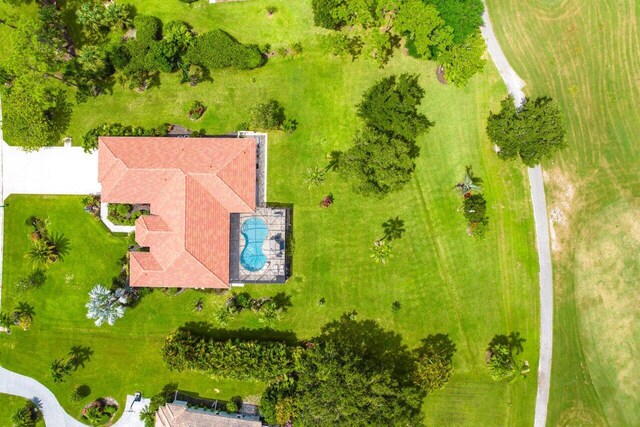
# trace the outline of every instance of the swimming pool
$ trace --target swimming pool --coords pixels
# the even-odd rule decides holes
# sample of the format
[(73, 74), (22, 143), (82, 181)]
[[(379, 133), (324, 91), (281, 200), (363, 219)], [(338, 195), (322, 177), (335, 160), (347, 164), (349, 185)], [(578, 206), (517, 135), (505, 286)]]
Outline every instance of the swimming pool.
[(268, 234), (268, 228), (266, 223), (262, 218), (254, 216), (245, 220), (241, 227), (241, 232), (245, 240), (245, 246), (241, 253), (240, 258), (241, 265), (247, 270), (253, 272), (261, 270), (265, 266), (267, 259), (262, 250), (263, 243)]

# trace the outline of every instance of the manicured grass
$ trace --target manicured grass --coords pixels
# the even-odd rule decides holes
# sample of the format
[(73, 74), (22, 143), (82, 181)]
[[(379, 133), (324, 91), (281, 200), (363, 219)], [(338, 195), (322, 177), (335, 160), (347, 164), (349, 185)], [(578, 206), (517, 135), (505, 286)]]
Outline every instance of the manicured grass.
[[(434, 425), (528, 425), (532, 424), (536, 382), (535, 374), (511, 384), (492, 382), (483, 364), (487, 344), (494, 335), (518, 330), (526, 340), (524, 356), (537, 371), (538, 339), (538, 303), (537, 266), (528, 185), (521, 165), (498, 161), (484, 133), (488, 110), (497, 107), (506, 90), (491, 64), (464, 89), (439, 85), (434, 74), (435, 64), (418, 61), (398, 53), (388, 66), (380, 71), (370, 59), (347, 60), (329, 57), (318, 49), (318, 30), (312, 26), (310, 2), (258, 1), (210, 5), (200, 1), (191, 6), (178, 2), (145, 1), (136, 3), (139, 12), (152, 13), (164, 19), (183, 19), (199, 30), (222, 27), (243, 42), (272, 43), (275, 47), (301, 41), (305, 51), (297, 58), (273, 58), (262, 68), (250, 71), (227, 70), (212, 72), (212, 81), (193, 87), (178, 84), (178, 75), (162, 75), (160, 86), (141, 93), (115, 88), (113, 95), (97, 97), (75, 107), (69, 132), (76, 144), (88, 129), (104, 121), (144, 125), (172, 122), (214, 133), (233, 131), (255, 103), (272, 97), (282, 102), (288, 115), (300, 123), (294, 134), (271, 133), (269, 137), (269, 201), (293, 204), (296, 247), (293, 278), (283, 286), (247, 286), (254, 297), (284, 292), (291, 296), (292, 306), (275, 329), (292, 332), (301, 340), (319, 333), (322, 325), (351, 310), (401, 334), (411, 348), (430, 333), (448, 332), (458, 347), (454, 358), (455, 374), (448, 387), (427, 397), (425, 404), (426, 423)], [(109, 395), (124, 403), (125, 395), (139, 390), (152, 395), (169, 382), (207, 397), (260, 395), (261, 384), (217, 381), (194, 373), (168, 373), (159, 355), (164, 337), (173, 329), (189, 321), (212, 322), (212, 313), (227, 297), (189, 291), (172, 298), (158, 291), (146, 297), (113, 327), (96, 328), (85, 316), (87, 293), (95, 283), (108, 283), (118, 272), (117, 261), (125, 249), (124, 239), (112, 237), (83, 210), (78, 198), (11, 196), (6, 212), (3, 307), (9, 308), (26, 299), (37, 308), (33, 329), (0, 339), (0, 364), (35, 377), (51, 388), (72, 415), (88, 402), (72, 403), (68, 399), (74, 384), (89, 384), (93, 398)], [(324, 166), (331, 150), (345, 150), (360, 124), (354, 112), (363, 92), (381, 77), (402, 72), (418, 73), (427, 93), (421, 110), (436, 124), (429, 134), (420, 137), (421, 154), (414, 179), (404, 190), (381, 200), (353, 194), (348, 183), (331, 173), (320, 189), (308, 190), (303, 181), (307, 167)], [(15, 295), (14, 280), (29, 269), (22, 258), (29, 245), (23, 221), (30, 213), (51, 217), (52, 229), (64, 232), (73, 244), (68, 259), (50, 269), (50, 280), (44, 288), (22, 296)], [(491, 227), (484, 240), (467, 237), (458, 194), (451, 189), (463, 177), (465, 165), (472, 165), (477, 176), (483, 177)], [(94, 352), (92, 359), (63, 385), (53, 385), (48, 375), (51, 359), (64, 356), (73, 345), (89, 346)], [(394, 256), (386, 267), (374, 264), (368, 254), (373, 240), (382, 237), (382, 223), (396, 215), (405, 221), (406, 234), (395, 243)], [(197, 98), (209, 108), (201, 120), (193, 124), (187, 118), (187, 106)], [(262, 327), (257, 319), (248, 312), (231, 321), (229, 329)], [(333, 193), (336, 203), (326, 210), (318, 206), (323, 195)], [(206, 299), (202, 314), (190, 310), (196, 297)], [(280, 10), (269, 19), (264, 7), (273, 4)], [(403, 307), (395, 315), (390, 307), (397, 299)], [(72, 284), (65, 283), (66, 274), (75, 274)], [(321, 307), (316, 302), (324, 297), (327, 303)], [(17, 361), (12, 354), (25, 354)]]
[[(15, 396), (4, 394), (0, 394), (0, 425), (7, 426), (13, 425), (11, 421), (11, 416), (18, 410), (24, 407), (27, 402), (27, 399)], [(44, 422), (45, 421), (41, 420), (37, 423), (37, 427), (44, 427)]]
[(637, 258), (640, 236), (636, 223), (640, 201), (635, 197), (640, 190), (640, 180), (637, 173), (640, 151), (636, 136), (640, 133), (640, 118), (632, 112), (640, 96), (637, 75), (640, 64), (637, 24), (640, 12), (635, 2), (625, 1), (614, 3), (594, 0), (538, 1), (489, 0), (489, 9), (502, 46), (517, 72), (527, 83), (526, 91), (533, 96), (547, 94), (559, 100), (568, 123), (569, 148), (555, 161), (545, 165), (550, 210), (557, 209), (555, 225), (554, 264), (555, 303), (553, 367), (548, 425), (635, 425), (640, 417), (640, 387), (634, 377), (640, 365), (637, 355), (640, 348), (640, 319), (637, 309), (638, 262)]

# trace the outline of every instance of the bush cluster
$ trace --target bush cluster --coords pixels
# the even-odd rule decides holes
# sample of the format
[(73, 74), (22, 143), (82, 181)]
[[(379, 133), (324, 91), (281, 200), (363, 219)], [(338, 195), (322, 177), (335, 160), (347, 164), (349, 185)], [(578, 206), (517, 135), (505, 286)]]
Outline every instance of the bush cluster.
[(216, 69), (230, 67), (236, 67), (242, 69), (253, 69), (263, 64), (263, 58), (261, 53), (257, 46), (253, 45), (244, 45), (240, 43), (224, 31), (220, 30), (213, 30), (199, 35), (196, 39), (194, 44), (188, 50), (184, 59), (188, 63), (201, 65), (210, 69)]
[(162, 125), (155, 128), (146, 128), (139, 126), (126, 125), (126, 126), (119, 123), (105, 123), (90, 130), (83, 136), (82, 145), (85, 152), (90, 152), (98, 148), (98, 136), (165, 136), (168, 132), (167, 125)]
[(130, 226), (134, 225), (136, 220), (141, 216), (145, 214), (149, 214), (149, 211), (143, 210), (138, 210), (134, 211), (134, 206), (130, 204), (116, 203), (108, 204), (108, 219), (117, 225), (123, 225)]
[(187, 369), (201, 372), (221, 378), (241, 380), (269, 381), (292, 370), (292, 348), (285, 343), (274, 341), (244, 341), (239, 339), (218, 341), (214, 339), (196, 335), (186, 329), (180, 328), (166, 339), (162, 352), (164, 362), (172, 370), (182, 371)]

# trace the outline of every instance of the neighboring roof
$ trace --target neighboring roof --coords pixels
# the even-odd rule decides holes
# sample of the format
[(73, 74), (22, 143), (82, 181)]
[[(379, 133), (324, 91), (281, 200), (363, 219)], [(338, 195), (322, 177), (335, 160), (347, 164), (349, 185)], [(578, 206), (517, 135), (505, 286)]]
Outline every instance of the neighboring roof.
[(130, 281), (131, 286), (229, 288), (229, 252), (230, 214), (254, 212), (256, 207), (256, 140), (252, 138), (168, 138), (146, 137), (100, 137), (98, 152), (98, 178), (102, 186), (102, 203), (145, 203), (150, 205), (150, 215), (144, 215), (137, 220), (135, 226), (136, 240), (141, 246), (150, 248), (149, 252), (131, 252)]
[(190, 410), (184, 405), (178, 405), (173, 403), (169, 403), (159, 408), (156, 414), (156, 418), (155, 427), (258, 427), (263, 425), (260, 421), (241, 419), (218, 415), (211, 413)]

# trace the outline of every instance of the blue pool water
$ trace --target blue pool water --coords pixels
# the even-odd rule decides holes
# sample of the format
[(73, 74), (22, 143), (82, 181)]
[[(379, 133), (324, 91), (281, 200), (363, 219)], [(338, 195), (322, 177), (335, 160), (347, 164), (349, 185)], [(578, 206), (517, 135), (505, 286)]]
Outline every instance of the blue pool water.
[(246, 269), (253, 272), (261, 270), (268, 261), (262, 250), (263, 243), (268, 234), (268, 228), (266, 223), (262, 218), (256, 217), (252, 217), (244, 221), (241, 227), (241, 232), (245, 240), (245, 246), (240, 256), (241, 265)]

